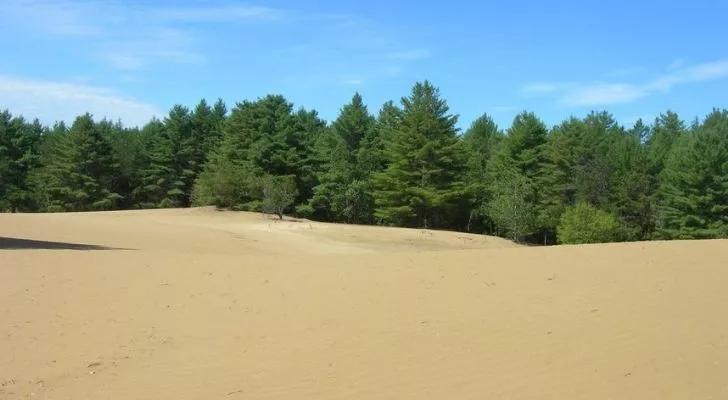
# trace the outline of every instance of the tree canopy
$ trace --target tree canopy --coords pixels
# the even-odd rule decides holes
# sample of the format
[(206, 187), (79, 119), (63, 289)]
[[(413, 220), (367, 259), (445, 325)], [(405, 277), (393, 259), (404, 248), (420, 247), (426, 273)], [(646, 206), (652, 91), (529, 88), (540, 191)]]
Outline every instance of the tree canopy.
[(63, 212), (213, 205), (222, 208), (296, 215), (325, 221), (467, 231), (499, 235), (518, 241), (542, 244), (671, 239), (728, 238), (728, 110), (715, 109), (704, 118), (688, 125), (672, 110), (661, 114), (653, 121), (639, 120), (631, 126), (621, 126), (610, 112), (596, 109), (581, 118), (572, 116), (550, 128), (534, 112), (520, 111), (508, 126), (498, 127), (490, 115), (483, 114), (461, 132), (457, 125), (459, 116), (451, 111), (439, 88), (429, 81), (416, 82), (407, 96), (374, 109), (356, 92), (330, 124), (320, 118), (315, 110), (297, 107), (279, 93), (237, 103), (229, 110), (221, 98), (210, 104), (205, 98), (192, 107), (175, 104), (162, 119), (153, 119), (142, 127), (125, 127), (122, 121), (98, 120), (88, 113), (78, 116), (68, 127), (63, 121), (47, 127), (30, 116), (14, 116), (9, 109), (0, 112), (0, 212)]

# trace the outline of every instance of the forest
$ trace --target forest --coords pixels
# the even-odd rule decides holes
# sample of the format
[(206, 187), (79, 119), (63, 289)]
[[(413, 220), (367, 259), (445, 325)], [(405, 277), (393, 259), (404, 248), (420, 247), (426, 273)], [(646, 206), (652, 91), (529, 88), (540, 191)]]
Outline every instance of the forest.
[(515, 117), (509, 127), (500, 127), (485, 113), (462, 132), (457, 127), (458, 115), (452, 112), (436, 86), (428, 81), (416, 83), (409, 94), (372, 112), (358, 92), (330, 124), (320, 118), (316, 111), (296, 107), (280, 94), (236, 103), (230, 111), (221, 99), (211, 105), (204, 100), (192, 108), (176, 104), (162, 120), (153, 119), (142, 127), (125, 127), (122, 121), (96, 120), (89, 113), (77, 117), (70, 126), (58, 121), (51, 127), (7, 111), (0, 112), (0, 212), (67, 212), (209, 206), (234, 210), (256, 211), (343, 223), (455, 230), (502, 236), (519, 242), (545, 245), (647, 240), (728, 238), (728, 109), (712, 109), (703, 120), (684, 121), (673, 111), (665, 111), (653, 121), (638, 120), (632, 127), (622, 127), (608, 111), (593, 111), (581, 119), (573, 116), (550, 128), (532, 112), (523, 111)]

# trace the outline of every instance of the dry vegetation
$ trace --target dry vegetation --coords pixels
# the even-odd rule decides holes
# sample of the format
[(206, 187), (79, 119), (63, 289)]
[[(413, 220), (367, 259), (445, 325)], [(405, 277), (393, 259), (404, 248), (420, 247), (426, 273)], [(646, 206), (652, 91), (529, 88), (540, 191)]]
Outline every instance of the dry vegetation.
[(0, 215), (0, 399), (560, 399), (728, 399), (728, 290), (728, 241), (693, 241), (526, 248), (498, 238), (447, 232), (325, 224), (306, 221), (277, 221), (254, 214), (216, 212), (209, 209), (192, 209), (74, 214)]

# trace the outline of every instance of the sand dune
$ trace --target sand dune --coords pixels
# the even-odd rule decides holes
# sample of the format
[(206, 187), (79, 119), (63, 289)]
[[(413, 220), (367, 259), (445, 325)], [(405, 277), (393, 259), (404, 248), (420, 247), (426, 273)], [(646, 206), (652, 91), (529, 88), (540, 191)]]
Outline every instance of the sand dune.
[(0, 215), (0, 399), (583, 399), (728, 399), (728, 241), (685, 241), (540, 248), (520, 247), (502, 239), (460, 233), (324, 224), (306, 221), (275, 222), (255, 214), (217, 212), (203, 209), (72, 214)]

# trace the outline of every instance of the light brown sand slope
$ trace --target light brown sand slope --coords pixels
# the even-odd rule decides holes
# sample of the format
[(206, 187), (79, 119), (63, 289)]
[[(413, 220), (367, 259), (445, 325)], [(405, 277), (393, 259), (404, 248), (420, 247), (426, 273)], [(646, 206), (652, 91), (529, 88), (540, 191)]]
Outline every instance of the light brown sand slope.
[[(315, 227), (278, 234), (274, 227), (257, 231), (242, 226), (258, 217), (213, 214), (205, 210), (32, 216), (0, 216), (0, 237), (17, 237), (21, 233), (32, 239), (81, 242), (139, 250), (0, 250), (0, 399), (605, 399), (726, 399), (728, 390), (728, 241), (645, 243), (543, 248), (472, 249), (475, 245), (440, 232), (432, 234), (435, 252), (411, 239), (421, 233), (378, 228), (334, 227), (335, 236)], [(320, 238), (328, 239), (323, 246), (308, 248)]]
[(221, 212), (208, 208), (156, 210), (66, 214), (0, 214), (0, 236), (101, 245), (124, 249), (246, 255), (337, 254), (399, 252), (517, 247), (511, 242), (500, 238), (452, 232), (330, 224), (286, 218), (283, 222), (276, 218), (254, 213)]

